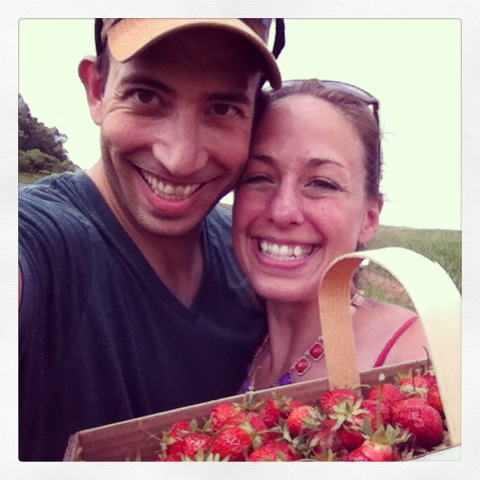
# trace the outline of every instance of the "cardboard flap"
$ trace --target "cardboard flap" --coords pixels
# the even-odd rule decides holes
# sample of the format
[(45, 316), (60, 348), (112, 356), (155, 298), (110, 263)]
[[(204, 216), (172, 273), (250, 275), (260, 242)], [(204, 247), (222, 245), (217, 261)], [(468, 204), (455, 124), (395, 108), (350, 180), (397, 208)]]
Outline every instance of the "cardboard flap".
[(355, 349), (349, 302), (350, 282), (353, 273), (364, 259), (369, 259), (384, 268), (400, 282), (408, 293), (422, 322), (427, 339), (429, 355), (434, 368), (452, 444), (458, 446), (461, 442), (461, 296), (452, 280), (440, 265), (413, 251), (398, 247), (391, 247), (381, 249), (351, 253), (337, 258), (330, 266), (320, 287), (319, 302), (325, 353), (325, 358), (330, 388), (357, 388), (359, 384), (359, 376), (355, 358)]

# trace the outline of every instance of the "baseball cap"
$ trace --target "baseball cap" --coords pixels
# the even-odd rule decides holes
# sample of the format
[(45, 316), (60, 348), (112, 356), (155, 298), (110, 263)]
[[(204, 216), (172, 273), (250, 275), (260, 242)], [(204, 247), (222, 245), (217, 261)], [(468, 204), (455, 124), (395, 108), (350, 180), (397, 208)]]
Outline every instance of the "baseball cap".
[[(281, 75), (275, 57), (279, 54), (284, 43), (282, 21), (280, 33), (277, 18), (276, 38), (274, 49), (275, 55), (267, 48), (268, 36), (272, 19), (230, 19), (224, 18), (204, 19), (196, 18), (184, 19), (162, 18), (131, 18), (127, 19), (95, 19), (95, 36), (97, 56), (103, 51), (107, 42), (113, 58), (120, 62), (125, 62), (144, 50), (154, 43), (174, 33), (194, 28), (214, 28), (229, 32), (243, 38), (256, 49), (262, 60), (263, 73), (274, 89), (281, 87)], [(280, 34), (280, 48), (277, 46)]]

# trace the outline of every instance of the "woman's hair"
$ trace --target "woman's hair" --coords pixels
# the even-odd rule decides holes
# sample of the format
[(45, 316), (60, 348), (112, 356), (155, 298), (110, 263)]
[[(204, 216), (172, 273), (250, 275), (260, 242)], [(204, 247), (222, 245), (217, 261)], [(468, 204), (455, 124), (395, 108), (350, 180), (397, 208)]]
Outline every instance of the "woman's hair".
[(332, 82), (325, 84), (319, 80), (305, 80), (287, 81), (279, 90), (267, 92), (259, 103), (260, 109), (256, 121), (260, 119), (267, 108), (278, 100), (296, 94), (306, 94), (327, 101), (339, 109), (347, 118), (355, 129), (362, 143), (364, 151), (364, 160), (366, 172), (366, 179), (365, 192), (368, 198), (376, 198), (380, 196), (379, 186), (381, 175), (382, 158), (381, 153), (381, 134), (378, 121), (371, 109), (371, 104), (346, 89), (342, 89), (340, 83)]

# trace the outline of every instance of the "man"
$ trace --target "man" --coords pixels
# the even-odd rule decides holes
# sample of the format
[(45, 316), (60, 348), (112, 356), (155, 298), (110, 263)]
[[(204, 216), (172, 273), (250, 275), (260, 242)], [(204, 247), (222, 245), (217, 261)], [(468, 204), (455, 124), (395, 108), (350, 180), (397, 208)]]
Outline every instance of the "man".
[(79, 65), (79, 75), (85, 87), (91, 115), (101, 129), (101, 160), (88, 171), (51, 177), (19, 192), (20, 325), (19, 394), (20, 460), (61, 460), (70, 435), (76, 431), (234, 394), (242, 383), (247, 364), (267, 327), (230, 252), (230, 218), (221, 208), (212, 209), (221, 197), (232, 188), (246, 162), (257, 93), (265, 76), (274, 87), (280, 86), (280, 76), (274, 57), (266, 47), (269, 19), (97, 19), (96, 24), (97, 58), (85, 58)]

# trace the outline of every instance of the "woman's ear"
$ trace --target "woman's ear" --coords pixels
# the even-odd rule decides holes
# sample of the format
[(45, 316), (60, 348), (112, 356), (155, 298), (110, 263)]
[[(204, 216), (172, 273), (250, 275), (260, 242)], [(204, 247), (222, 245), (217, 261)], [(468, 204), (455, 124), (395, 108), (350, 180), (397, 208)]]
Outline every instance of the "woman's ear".
[(85, 88), (91, 117), (96, 124), (100, 125), (101, 121), (102, 93), (99, 75), (96, 68), (96, 59), (92, 56), (88, 56), (81, 60), (78, 69), (78, 74)]
[(366, 209), (361, 230), (359, 235), (358, 244), (361, 245), (367, 244), (369, 242), (373, 239), (378, 229), (379, 223), (379, 218), (381, 210), (383, 206), (383, 198), (380, 194), (376, 199), (370, 199), (366, 201)]

